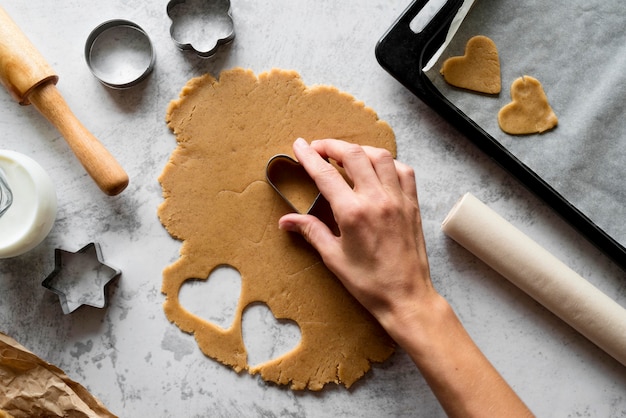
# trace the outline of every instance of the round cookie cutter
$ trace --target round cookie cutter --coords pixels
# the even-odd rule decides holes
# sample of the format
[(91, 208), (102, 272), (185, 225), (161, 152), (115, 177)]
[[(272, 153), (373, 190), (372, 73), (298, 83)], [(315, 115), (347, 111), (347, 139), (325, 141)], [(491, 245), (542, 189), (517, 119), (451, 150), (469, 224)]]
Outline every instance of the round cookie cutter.
[(151, 41), (146, 32), (138, 25), (131, 21), (120, 19), (107, 21), (96, 27), (90, 34), (86, 41), (84, 53), (87, 64), (93, 75), (105, 86), (118, 89), (123, 89), (136, 85), (147, 77), (153, 69), (155, 61), (155, 52)]

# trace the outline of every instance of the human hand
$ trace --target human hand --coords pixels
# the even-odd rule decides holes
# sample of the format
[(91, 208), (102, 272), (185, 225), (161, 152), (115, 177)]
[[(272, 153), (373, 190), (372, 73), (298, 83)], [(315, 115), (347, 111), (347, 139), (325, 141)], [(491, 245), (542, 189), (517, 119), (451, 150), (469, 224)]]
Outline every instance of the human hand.
[[(472, 340), (445, 299), (434, 290), (431, 281), (424, 241), (414, 173), (411, 168), (394, 160), (388, 151), (335, 140), (314, 141), (311, 145), (299, 138), (294, 144), (294, 153), (331, 206), (339, 232), (338, 237), (319, 219), (311, 215), (287, 214), (278, 221), (281, 229), (300, 233), (317, 249), (326, 265), (342, 282), (347, 289), (380, 323), (413, 360), (450, 417), (509, 416), (531, 417), (532, 413), (493, 367)], [(344, 169), (352, 187), (327, 159), (333, 160)]]
[[(319, 219), (311, 215), (288, 214), (279, 219), (279, 227), (284, 230), (300, 233), (320, 254), (327, 267), (336, 275), (359, 302), (367, 308), (389, 332), (393, 330), (392, 324), (397, 322), (399, 317), (411, 315), (421, 300), (437, 294), (432, 287), (422, 229), (414, 172), (410, 167), (394, 160), (392, 155), (386, 150), (352, 144), (337, 140), (326, 140), (314, 141), (310, 146), (304, 139), (299, 139), (293, 144), (296, 157), (316, 183), (320, 191), (331, 206), (339, 232), (338, 237)], [(327, 157), (333, 160), (345, 170), (347, 176), (354, 185), (350, 185), (333, 165), (326, 161)]]

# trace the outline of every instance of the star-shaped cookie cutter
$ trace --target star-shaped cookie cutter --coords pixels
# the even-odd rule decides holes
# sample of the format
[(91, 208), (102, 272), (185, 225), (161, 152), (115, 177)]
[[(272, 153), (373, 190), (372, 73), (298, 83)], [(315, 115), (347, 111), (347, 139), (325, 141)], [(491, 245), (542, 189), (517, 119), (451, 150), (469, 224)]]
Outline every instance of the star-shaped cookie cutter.
[(58, 295), (64, 315), (71, 313), (83, 305), (87, 305), (98, 308), (103, 308), (107, 305), (106, 294), (106, 287), (112, 280), (120, 275), (121, 271), (104, 263), (99, 243), (91, 243), (74, 253), (60, 249), (55, 249), (55, 269), (42, 283), (43, 287)]

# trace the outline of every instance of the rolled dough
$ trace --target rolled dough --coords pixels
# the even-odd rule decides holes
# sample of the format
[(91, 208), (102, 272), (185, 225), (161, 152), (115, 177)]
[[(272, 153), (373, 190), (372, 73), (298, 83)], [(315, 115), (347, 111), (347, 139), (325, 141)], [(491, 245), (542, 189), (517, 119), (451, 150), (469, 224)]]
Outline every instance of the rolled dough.
[[(189, 81), (167, 110), (166, 121), (175, 135), (178, 144), (159, 178), (163, 191), (164, 200), (157, 211), (163, 225), (172, 236), (183, 241), (179, 259), (164, 269), (162, 291), (166, 295), (164, 310), (168, 318), (184, 332), (192, 333), (204, 354), (238, 371), (247, 370), (252, 374), (259, 373), (264, 380), (290, 386), (293, 390), (318, 390), (331, 381), (349, 387), (369, 370), (372, 362), (382, 362), (394, 352), (394, 343), (377, 322), (344, 288), (332, 273), (325, 267), (316, 251), (299, 236), (281, 231), (277, 227), (279, 217), (291, 210), (265, 180), (265, 164), (275, 154), (292, 154), (291, 144), (298, 136), (310, 140), (330, 137), (386, 148), (396, 154), (394, 133), (386, 122), (379, 120), (375, 112), (349, 95), (329, 86), (307, 87), (296, 72), (275, 69), (257, 76), (250, 70), (234, 69), (221, 73), (218, 80), (207, 74)], [(179, 302), (178, 293), (185, 281), (192, 279), (206, 280), (214, 269), (222, 265), (231, 265), (242, 275), (242, 288), (233, 323), (227, 330), (188, 312)], [(264, 302), (278, 319), (292, 319), (300, 327), (302, 338), (298, 346), (287, 354), (257, 366), (249, 366), (242, 336), (242, 311), (253, 302)]]

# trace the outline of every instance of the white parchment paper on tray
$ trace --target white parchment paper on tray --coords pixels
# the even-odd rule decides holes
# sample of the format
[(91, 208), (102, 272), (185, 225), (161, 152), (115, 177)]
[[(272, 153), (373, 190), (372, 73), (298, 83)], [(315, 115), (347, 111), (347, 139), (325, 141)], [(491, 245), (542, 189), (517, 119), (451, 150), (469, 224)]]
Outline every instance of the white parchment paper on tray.
[[(435, 86), (455, 105), (602, 229), (622, 245), (626, 245), (626, 3), (622, 0), (476, 0), (437, 61), (426, 73)], [(450, 56), (463, 55), (466, 41), (474, 35), (487, 35), (497, 44), (501, 63), (502, 91), (499, 96), (491, 97), (460, 90), (446, 84), (439, 72), (443, 61)], [(558, 128), (542, 134), (523, 136), (509, 136), (498, 128), (497, 115), (500, 108), (510, 102), (510, 84), (521, 75), (531, 75), (541, 82), (551, 105), (559, 120)]]

